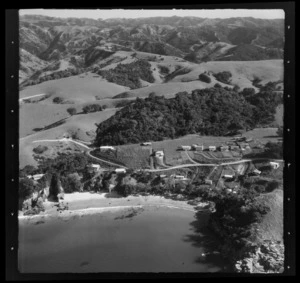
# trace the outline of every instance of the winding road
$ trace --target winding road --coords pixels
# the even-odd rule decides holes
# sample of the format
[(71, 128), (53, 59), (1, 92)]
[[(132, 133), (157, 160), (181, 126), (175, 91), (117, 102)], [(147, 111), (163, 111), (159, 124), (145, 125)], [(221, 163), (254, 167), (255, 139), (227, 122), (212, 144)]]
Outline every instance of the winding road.
[[(243, 159), (241, 160), (224, 163), (216, 164), (206, 164), (198, 163), (193, 160), (193, 164), (187, 164), (179, 165), (161, 169), (144, 169), (144, 171), (149, 172), (158, 172), (189, 167), (197, 167), (195, 166), (202, 167), (206, 166), (213, 167), (223, 166), (230, 165), (239, 164), (248, 162), (259, 161), (263, 161), (261, 160), (268, 161), (279, 162), (283, 162), (285, 161), (280, 159), (260, 158), (254, 158), (252, 159)], [(33, 143), (44, 142), (72, 142), (81, 146), (87, 149), (86, 153), (88, 156), (97, 160), (104, 163), (122, 168), (128, 169), (128, 167), (112, 162), (93, 156), (90, 152), (95, 148), (91, 148), (85, 144), (81, 142), (68, 138), (63, 138), (61, 139), (56, 139), (52, 140), (48, 139), (44, 140), (39, 140), (33, 141)], [(189, 155), (187, 154), (190, 159), (191, 159)]]
[(98, 157), (93, 156), (90, 152), (93, 150), (95, 149), (93, 148), (88, 147), (90, 146), (85, 145), (88, 144), (86, 141), (84, 145), (83, 143), (69, 138), (63, 138), (61, 139), (53, 139), (37, 140), (33, 141), (33, 143), (44, 142), (72, 142), (85, 148), (88, 149), (86, 152), (87, 155), (92, 158), (104, 163), (106, 163), (110, 165), (115, 166), (119, 168), (123, 168), (128, 169), (128, 168), (122, 165), (105, 160)]
[(22, 102), (24, 100), (29, 99), (34, 97), (43, 96), (47, 94), (45, 93), (41, 93), (43, 94), (39, 94), (25, 97), (19, 99), (19, 102)]

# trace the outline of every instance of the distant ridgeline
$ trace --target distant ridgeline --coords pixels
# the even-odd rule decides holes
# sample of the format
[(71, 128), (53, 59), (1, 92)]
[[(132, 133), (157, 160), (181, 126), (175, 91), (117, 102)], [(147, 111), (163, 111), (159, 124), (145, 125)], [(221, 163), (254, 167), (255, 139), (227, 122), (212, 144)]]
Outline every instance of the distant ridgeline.
[(134, 102), (129, 104), (120, 110), (113, 116), (107, 120), (97, 125), (97, 135), (95, 141), (95, 145), (120, 145), (130, 143), (138, 143), (148, 141), (159, 141), (165, 138), (176, 138), (188, 134), (198, 133), (202, 135), (209, 135), (220, 136), (225, 135), (230, 132), (242, 129), (250, 129), (258, 126), (267, 125), (273, 122), (276, 108), (282, 101), (282, 97), (273, 91), (275, 87), (276, 83), (269, 83), (265, 86), (260, 88), (260, 92), (255, 94), (254, 89), (247, 88), (240, 92), (219, 87), (196, 90), (189, 94), (186, 92), (177, 93), (175, 98), (167, 99), (162, 96), (156, 96), (152, 94), (146, 99), (137, 98)]

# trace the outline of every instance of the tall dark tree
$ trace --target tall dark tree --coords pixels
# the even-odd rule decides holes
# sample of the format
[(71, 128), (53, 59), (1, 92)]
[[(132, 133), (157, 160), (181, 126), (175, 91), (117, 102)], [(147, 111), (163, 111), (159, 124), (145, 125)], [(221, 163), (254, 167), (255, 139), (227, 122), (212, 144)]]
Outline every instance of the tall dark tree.
[(58, 195), (60, 191), (60, 183), (59, 179), (58, 174), (54, 173), (52, 176), (50, 184), (49, 192), (49, 196), (53, 198), (54, 201), (58, 201)]

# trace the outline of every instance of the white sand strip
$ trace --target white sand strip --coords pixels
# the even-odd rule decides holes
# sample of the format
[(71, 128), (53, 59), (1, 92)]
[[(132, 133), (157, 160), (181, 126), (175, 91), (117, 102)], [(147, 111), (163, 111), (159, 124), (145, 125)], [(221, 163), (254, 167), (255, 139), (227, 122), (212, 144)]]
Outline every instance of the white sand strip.
[(172, 206), (173, 205), (153, 204), (148, 204), (144, 205), (138, 205), (124, 206), (104, 207), (98, 207), (81, 209), (73, 210), (62, 211), (61, 213), (49, 214), (28, 215), (22, 215), (18, 216), (19, 220), (24, 219), (44, 218), (53, 217), (57, 217), (61, 218), (68, 217), (71, 215), (89, 215), (103, 212), (113, 210), (118, 210), (132, 208), (154, 207), (163, 207), (179, 209), (188, 211), (193, 212), (195, 212), (195, 210), (190, 209), (182, 207)]

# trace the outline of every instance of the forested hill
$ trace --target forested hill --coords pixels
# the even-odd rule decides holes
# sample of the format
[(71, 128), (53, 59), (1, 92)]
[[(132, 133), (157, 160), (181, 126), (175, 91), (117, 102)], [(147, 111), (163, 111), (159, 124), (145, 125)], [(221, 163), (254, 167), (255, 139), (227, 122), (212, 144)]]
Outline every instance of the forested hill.
[(273, 120), (276, 107), (280, 101), (275, 92), (269, 91), (264, 91), (256, 94), (248, 89), (246, 89), (239, 93), (235, 91), (225, 89), (221, 87), (197, 90), (189, 94), (186, 92), (178, 93), (174, 99), (167, 99), (161, 96), (150, 95), (147, 99), (143, 99), (138, 98), (133, 102), (123, 108), (110, 118), (97, 126), (97, 135), (95, 141), (95, 145), (120, 145), (130, 143), (136, 143), (148, 141), (158, 141), (167, 138), (176, 138), (188, 134), (198, 133), (202, 135), (211, 135), (220, 136), (236, 130), (243, 129), (252, 128), (258, 125), (267, 124)]

